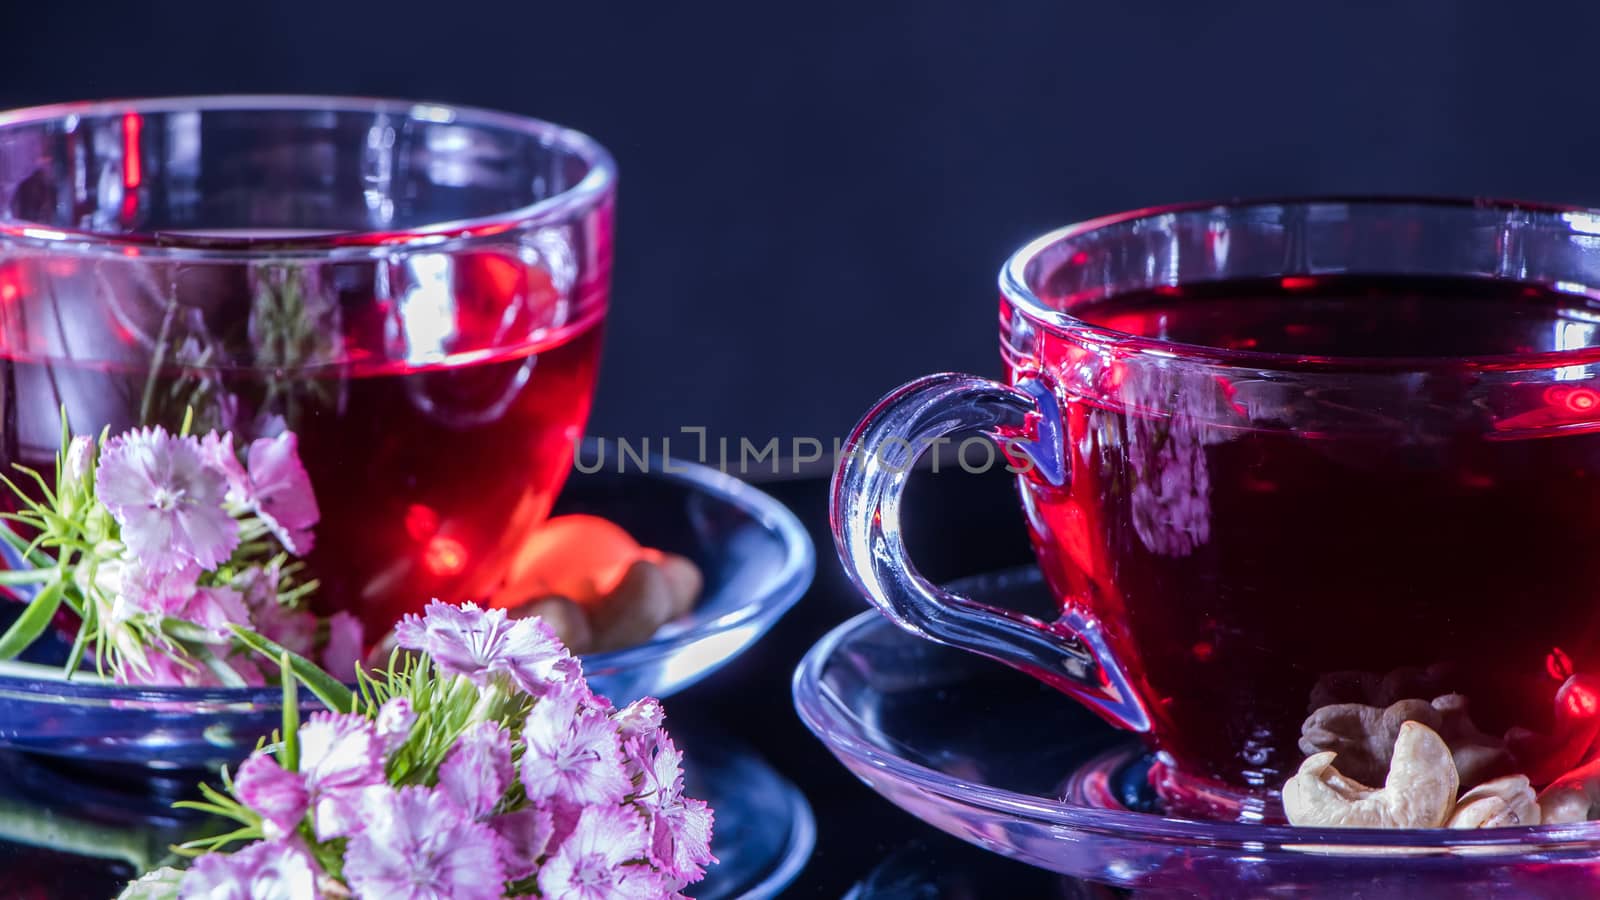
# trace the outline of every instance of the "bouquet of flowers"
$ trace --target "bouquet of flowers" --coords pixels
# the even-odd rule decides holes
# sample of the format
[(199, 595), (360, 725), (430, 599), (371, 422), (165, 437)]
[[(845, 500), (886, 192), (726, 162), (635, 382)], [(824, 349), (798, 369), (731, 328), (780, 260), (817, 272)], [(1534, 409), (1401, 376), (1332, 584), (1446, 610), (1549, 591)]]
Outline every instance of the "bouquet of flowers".
[(188, 870), (159, 869), (128, 886), (124, 899), (209, 898), (394, 898), (398, 900), (486, 900), (528, 896), (587, 900), (676, 897), (715, 861), (709, 849), (713, 814), (704, 802), (684, 796), (681, 754), (662, 727), (662, 707), (649, 697), (619, 709), (587, 690), (578, 662), (539, 619), (509, 620), (503, 611), (433, 602), (422, 616), (409, 616), (397, 630), (399, 646), (385, 671), (361, 674), (354, 693), (326, 676), (305, 679), (331, 709), (298, 723), (292, 668), (284, 657), (285, 717), (282, 731), (200, 801), (184, 804), (231, 821), (239, 827), (182, 849), (203, 853)]
[(90, 650), (96, 669), (126, 684), (209, 686), (263, 685), (269, 674), (233, 631), (241, 626), (299, 657), (318, 656), (329, 670), (351, 678), (364, 642), (360, 620), (342, 611), (321, 622), (303, 606), (315, 583), (301, 580), (302, 565), (294, 559), (310, 551), (319, 511), (291, 431), (252, 442), (241, 459), (230, 433), (194, 436), (153, 427), (95, 440), (69, 436), (64, 426), (53, 486), (32, 470), (21, 469), (32, 493), (6, 478), (20, 510), (4, 517), (22, 528), (0, 528), (0, 536), (28, 566), (0, 572), (0, 585), (33, 590), (29, 605), (0, 638), (0, 660), (16, 657), (45, 631), (65, 607), (81, 621), (66, 669), (72, 676)]
[[(15, 657), (67, 608), (81, 620), (68, 667), (69, 676), (91, 650), (97, 667), (130, 684), (259, 685), (275, 674), (284, 688), (283, 725), (217, 787), (201, 785), (203, 799), (182, 804), (230, 823), (224, 832), (177, 847), (193, 865), (157, 869), (126, 887), (124, 898), (488, 900), (501, 897), (675, 898), (711, 864), (712, 810), (684, 793), (682, 756), (664, 729), (662, 706), (650, 697), (618, 709), (588, 689), (579, 662), (541, 619), (437, 602), (398, 624), (387, 664), (369, 671), (359, 663), (364, 641), (357, 620), (343, 613), (322, 621), (302, 607), (315, 582), (302, 581), (296, 557), (310, 550), (318, 510), (291, 431), (252, 442), (241, 458), (229, 433), (190, 436), (187, 426), (175, 434), (153, 427), (93, 441), (64, 433), (53, 484), (31, 471), (32, 493), (7, 480), (21, 505), (0, 536), (28, 566), (0, 572), (0, 585), (34, 589), (25, 609), (0, 639), (0, 657)], [(327, 709), (300, 722), (299, 685), (313, 692)]]

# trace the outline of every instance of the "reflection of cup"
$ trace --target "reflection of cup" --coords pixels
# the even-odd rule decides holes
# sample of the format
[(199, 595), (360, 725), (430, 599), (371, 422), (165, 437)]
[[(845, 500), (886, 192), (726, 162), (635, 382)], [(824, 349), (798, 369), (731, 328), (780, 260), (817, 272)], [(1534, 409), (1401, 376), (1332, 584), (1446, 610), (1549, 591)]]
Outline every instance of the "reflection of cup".
[[(1302, 723), (1319, 708), (1460, 695), (1494, 764), (1548, 779), (1584, 757), (1600, 705), (1579, 674), (1600, 668), (1600, 320), (1594, 309), (1600, 277), (1600, 214), (1490, 203), (1309, 201), (1178, 208), (1113, 217), (1053, 233), (1020, 250), (1002, 272), (1001, 333), (1009, 385), (965, 375), (934, 375), (890, 393), (859, 425), (834, 481), (833, 522), (841, 558), (864, 593), (901, 625), (936, 640), (996, 658), (1066, 691), (1118, 725), (1144, 733), (1165, 764), (1159, 786), (1172, 797), (1261, 795), (1278, 788), (1303, 758)], [(1058, 621), (1040, 622), (936, 589), (909, 566), (898, 521), (907, 450), (978, 430), (1000, 438), (1014, 464), (1040, 564), (1062, 604)]]
[(546, 123), (489, 112), (372, 99), (235, 97), (136, 101), (41, 108), (0, 114), (0, 407), (5, 411), (0, 461), (48, 469), (59, 442), (61, 408), (78, 434), (156, 424), (175, 428), (191, 408), (199, 429), (231, 429), (243, 440), (293, 428), (323, 513), (311, 562), (324, 606), (352, 609), (377, 633), (433, 597), (460, 600), (492, 594), (527, 530), (544, 519), (567, 472), (592, 399), (609, 278), (614, 170), (607, 152), (584, 136)]

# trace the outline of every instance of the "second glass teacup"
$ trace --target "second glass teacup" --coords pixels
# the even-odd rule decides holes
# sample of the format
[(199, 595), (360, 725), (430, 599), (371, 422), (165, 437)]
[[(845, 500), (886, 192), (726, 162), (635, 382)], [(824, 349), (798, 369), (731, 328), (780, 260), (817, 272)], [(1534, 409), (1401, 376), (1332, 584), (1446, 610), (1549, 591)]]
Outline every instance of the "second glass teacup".
[[(1351, 723), (1398, 702), (1450, 738), (1464, 783), (1515, 771), (1542, 785), (1587, 759), (1600, 719), (1600, 481), (1600, 213), (1504, 203), (1376, 200), (1246, 203), (1134, 212), (1060, 230), (1021, 249), (1002, 270), (1000, 320), (1007, 384), (965, 375), (936, 375), (890, 393), (860, 424), (834, 482), (833, 519), (840, 556), (865, 595), (903, 625), (934, 639), (997, 658), (1070, 693), (1118, 725), (1145, 734), (1160, 758), (1159, 788), (1184, 811), (1253, 818), (1311, 750), (1344, 749), (1352, 776), (1383, 782), (1348, 751), (1374, 738)], [(937, 589), (911, 567), (900, 535), (899, 500), (915, 452), (967, 430), (998, 435), (1018, 469), (1022, 501), (1040, 563), (1061, 604), (1060, 620), (1041, 622)]]

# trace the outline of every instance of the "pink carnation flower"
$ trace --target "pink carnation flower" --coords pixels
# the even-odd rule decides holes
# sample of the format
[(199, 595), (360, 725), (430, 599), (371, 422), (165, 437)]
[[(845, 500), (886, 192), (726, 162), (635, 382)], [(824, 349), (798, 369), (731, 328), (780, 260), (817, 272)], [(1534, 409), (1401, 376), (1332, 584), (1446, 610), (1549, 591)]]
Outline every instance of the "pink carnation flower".
[(646, 697), (612, 713), (611, 717), (618, 727), (625, 775), (628, 781), (638, 789), (642, 789), (652, 764), (664, 715), (660, 702), (654, 698)]
[(112, 616), (123, 621), (141, 615), (178, 617), (198, 588), (199, 568), (191, 562), (168, 569), (153, 569), (135, 562), (121, 563)]
[(631, 809), (617, 806), (593, 806), (583, 810), (573, 830), (541, 868), (537, 880), (543, 896), (575, 900), (656, 900), (670, 893), (655, 872), (647, 866), (633, 863), (645, 855), (647, 836), (645, 822)]
[(438, 787), (465, 813), (474, 820), (483, 819), (492, 813), (510, 785), (513, 777), (510, 734), (496, 722), (488, 721), (469, 727), (450, 750), (438, 769)]
[(206, 587), (196, 589), (176, 612), (176, 617), (205, 628), (212, 635), (221, 638), (232, 637), (231, 625), (247, 626), (251, 624), (249, 615), (238, 592), (228, 587)]
[(262, 751), (256, 751), (241, 765), (233, 777), (234, 795), (246, 806), (263, 817), (264, 830), (269, 838), (278, 837), (294, 832), (309, 810), (310, 800), (304, 779), (301, 775), (284, 770), (275, 757)]
[(276, 437), (259, 439), (251, 443), (248, 452), (248, 467), (252, 501), (256, 511), (290, 552), (302, 556), (310, 552), (313, 546), (313, 526), (319, 521), (320, 513), (310, 480), (298, 456), (296, 435), (292, 432), (284, 432)]
[(704, 874), (704, 867), (716, 861), (710, 849), (713, 821), (712, 811), (704, 801), (685, 797), (683, 793), (682, 754), (665, 734), (661, 734), (647, 773), (644, 802), (652, 817), (651, 860), (666, 874), (686, 882), (698, 881)]
[(188, 563), (169, 569), (155, 569), (136, 563), (125, 563), (121, 569), (113, 615), (123, 620), (140, 614), (181, 619), (203, 627), (217, 637), (231, 636), (230, 624), (251, 625), (251, 617), (239, 592), (227, 587), (199, 587), (198, 582), (200, 571), (194, 564)]
[(251, 844), (232, 854), (212, 853), (199, 857), (186, 874), (179, 888), (179, 900), (318, 900), (317, 869), (309, 854), (297, 844), (286, 841), (264, 841)]
[(252, 501), (250, 481), (235, 451), (233, 434), (229, 432), (219, 434), (213, 430), (201, 439), (200, 446), (202, 456), (206, 463), (224, 476), (227, 488), (225, 498), (228, 503), (238, 506), (248, 506)]
[(521, 880), (535, 873), (538, 861), (551, 843), (554, 831), (553, 817), (549, 810), (537, 807), (526, 807), (516, 811), (492, 817), (486, 822), (501, 839), (502, 860), (508, 880)]
[(239, 541), (238, 524), (222, 506), (227, 489), (225, 475), (207, 464), (197, 439), (174, 437), (159, 427), (131, 431), (107, 441), (97, 472), (97, 493), (121, 528), (122, 541), (147, 569), (166, 572), (192, 563), (202, 569), (213, 569), (229, 558)]
[(652, 697), (645, 697), (630, 704), (612, 715), (618, 726), (621, 737), (625, 740), (640, 737), (653, 740), (662, 726), (665, 716), (664, 710), (660, 701)]
[(314, 811), (314, 831), (319, 842), (352, 834), (362, 827), (360, 806), (366, 791), (385, 784), (382, 756), (382, 745), (372, 722), (362, 715), (315, 713), (298, 731), (301, 750), (299, 772), (287, 772), (273, 757), (257, 752), (242, 765), (234, 778), (235, 796), (283, 833), (294, 829), (308, 810)]
[(553, 631), (539, 619), (508, 620), (504, 609), (484, 610), (470, 602), (458, 607), (435, 600), (428, 605), (423, 616), (408, 615), (396, 626), (395, 635), (400, 647), (427, 653), (441, 673), (463, 675), (481, 687), (500, 674), (510, 678), (519, 689), (539, 697), (575, 675), (567, 662), (572, 659)]
[(617, 725), (603, 712), (590, 706), (576, 685), (545, 697), (536, 704), (530, 713), (523, 732), (526, 747), (521, 762), (521, 773), (526, 796), (535, 801), (557, 800), (580, 805), (620, 802), (631, 787), (625, 773)]
[(381, 789), (370, 793), (365, 810), (366, 827), (351, 840), (346, 851), (344, 873), (356, 896), (402, 900), (500, 900), (504, 892), (505, 873), (501, 860), (500, 839), (490, 827), (472, 821), (441, 792), (420, 786), (411, 786), (399, 790)]
[(496, 722), (483, 722), (468, 728), (449, 752), (438, 770), (438, 787), (467, 817), (486, 824), (501, 838), (499, 846), (507, 879), (519, 880), (533, 874), (551, 839), (554, 828), (553, 817), (548, 809), (529, 806), (514, 812), (492, 815), (514, 780), (510, 734)]
[(315, 836), (320, 841), (353, 834), (362, 827), (360, 806), (365, 789), (385, 784), (381, 743), (372, 722), (363, 715), (314, 713), (299, 731), (301, 752), (300, 767), (314, 815)]

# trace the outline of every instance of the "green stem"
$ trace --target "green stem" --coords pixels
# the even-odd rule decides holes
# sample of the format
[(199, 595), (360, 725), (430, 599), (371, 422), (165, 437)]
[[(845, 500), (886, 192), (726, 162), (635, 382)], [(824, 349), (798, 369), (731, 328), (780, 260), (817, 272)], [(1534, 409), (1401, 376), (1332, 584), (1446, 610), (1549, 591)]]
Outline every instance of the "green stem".
[(86, 625), (81, 625), (77, 633), (67, 662), (63, 670), (64, 675), (70, 680), (77, 672), (86, 649), (89, 630)]
[(142, 395), (140, 409), (140, 425), (150, 425), (150, 408), (154, 395), (157, 380), (163, 369), (169, 336), (178, 306), (176, 299), (171, 299), (166, 309), (155, 344), (155, 353), (151, 361), (147, 378)]
[(56, 576), (56, 571), (52, 569), (37, 569), (0, 570), (0, 585), (20, 585), (42, 583), (50, 580)]
[(296, 678), (292, 670), (288, 650), (279, 655), (280, 677), (283, 695), (282, 706), (282, 730), (283, 752), (281, 761), (284, 769), (290, 772), (297, 772), (299, 763), (299, 704)]

